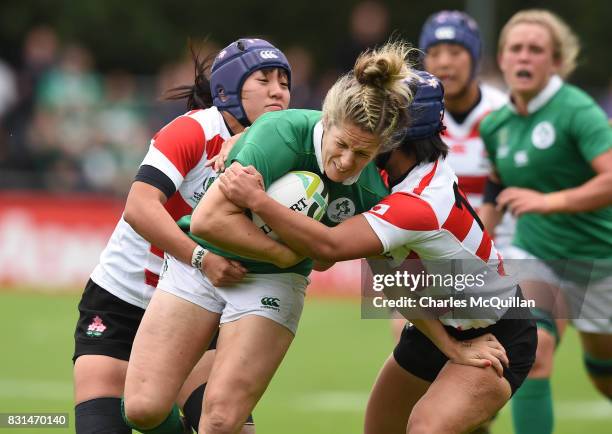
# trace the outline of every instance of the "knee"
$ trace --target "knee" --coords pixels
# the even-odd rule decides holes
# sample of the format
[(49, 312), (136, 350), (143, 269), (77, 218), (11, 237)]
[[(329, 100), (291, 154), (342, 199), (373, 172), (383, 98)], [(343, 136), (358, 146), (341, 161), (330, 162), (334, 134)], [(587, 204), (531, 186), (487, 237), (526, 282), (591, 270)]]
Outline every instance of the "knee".
[(528, 376), (531, 378), (547, 378), (551, 376), (553, 367), (554, 354), (556, 345), (555, 337), (545, 331), (538, 329), (538, 342), (535, 360)]
[(124, 413), (126, 418), (132, 425), (142, 429), (150, 429), (159, 426), (167, 417), (171, 409), (172, 408), (161, 404), (159, 401), (143, 395), (139, 395), (132, 397), (126, 397), (124, 401)]
[(204, 432), (208, 434), (229, 434), (237, 432), (244, 424), (248, 416), (248, 412), (243, 416), (240, 406), (236, 403), (230, 402), (227, 400), (207, 396), (203, 417), (201, 419), (199, 432)]
[(452, 434), (456, 432), (460, 434), (450, 426), (445, 425), (441, 417), (437, 417), (433, 414), (414, 410), (413, 411), (408, 421), (407, 434)]
[(244, 423), (244, 421), (241, 421), (233, 415), (225, 411), (225, 409), (219, 408), (205, 414), (200, 424), (199, 431), (213, 434), (231, 434), (237, 432)]

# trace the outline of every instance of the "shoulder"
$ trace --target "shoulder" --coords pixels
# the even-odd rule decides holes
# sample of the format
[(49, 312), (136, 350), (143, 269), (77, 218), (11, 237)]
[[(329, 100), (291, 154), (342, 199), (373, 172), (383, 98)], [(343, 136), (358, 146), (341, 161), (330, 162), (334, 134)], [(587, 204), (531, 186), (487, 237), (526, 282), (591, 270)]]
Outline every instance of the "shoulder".
[(487, 84), (483, 83), (479, 86), (480, 88), (483, 102), (492, 110), (496, 110), (500, 108), (508, 102), (508, 95), (500, 90)]
[(418, 196), (409, 192), (397, 191), (386, 197), (378, 204), (368, 211), (368, 214), (375, 216), (400, 229), (415, 231), (428, 231), (440, 229), (436, 214), (430, 204)]
[(221, 115), (215, 107), (207, 109), (192, 110), (184, 114), (177, 117), (167, 124), (153, 137), (156, 138), (161, 135), (168, 135), (177, 136), (184, 139), (190, 137), (205, 140), (209, 140), (216, 136), (222, 136), (225, 138), (229, 137), (229, 133), (226, 128)]
[(286, 142), (298, 142), (303, 138), (311, 134), (314, 127), (321, 117), (321, 111), (290, 109), (287, 110), (265, 113), (257, 119), (249, 129), (249, 132), (274, 132), (281, 136)]
[(481, 122), (479, 127), (480, 129), (480, 135), (485, 139), (510, 120), (513, 114), (508, 105), (509, 104), (504, 104), (503, 106), (497, 109), (490, 112)]
[(253, 123), (253, 127), (265, 124), (290, 125), (298, 127), (304, 126), (313, 125), (320, 119), (322, 114), (321, 111), (297, 109), (286, 109), (288, 110), (283, 110), (266, 113), (262, 115)]
[(568, 106), (576, 109), (597, 106), (597, 104), (593, 98), (581, 89), (573, 85), (566, 83), (564, 83), (556, 96), (556, 98), (566, 109)]

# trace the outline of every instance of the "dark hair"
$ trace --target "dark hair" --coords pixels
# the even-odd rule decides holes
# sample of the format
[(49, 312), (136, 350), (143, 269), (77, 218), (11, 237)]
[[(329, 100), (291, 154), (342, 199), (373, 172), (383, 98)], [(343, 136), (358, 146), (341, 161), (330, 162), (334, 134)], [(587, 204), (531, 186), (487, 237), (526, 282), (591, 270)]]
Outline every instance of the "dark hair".
[(164, 95), (164, 99), (169, 100), (179, 100), (187, 98), (187, 109), (189, 110), (210, 108), (213, 104), (213, 100), (210, 85), (209, 77), (210, 69), (217, 53), (212, 53), (208, 55), (203, 59), (200, 58), (200, 53), (195, 50), (193, 43), (190, 42), (189, 46), (194, 64), (194, 71), (195, 79), (193, 85), (181, 85), (167, 90)]
[(400, 147), (403, 152), (410, 155), (414, 155), (417, 164), (424, 162), (435, 162), (438, 158), (447, 156), (449, 149), (447, 144), (441, 138), (440, 133), (432, 136), (420, 139), (405, 140)]

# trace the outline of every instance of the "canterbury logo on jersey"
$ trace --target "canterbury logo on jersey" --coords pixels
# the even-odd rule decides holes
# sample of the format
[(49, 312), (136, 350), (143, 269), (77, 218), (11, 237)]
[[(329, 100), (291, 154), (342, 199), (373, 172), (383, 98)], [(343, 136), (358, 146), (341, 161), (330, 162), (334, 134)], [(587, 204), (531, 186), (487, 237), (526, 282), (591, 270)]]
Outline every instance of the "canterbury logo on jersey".
[(264, 50), (259, 52), (261, 58), (262, 57), (264, 59), (277, 59), (278, 57), (278, 56), (275, 51), (268, 50)]
[(280, 303), (280, 299), (275, 297), (264, 297), (261, 299), (261, 303), (263, 307), (279, 310), (280, 306), (279, 301)]

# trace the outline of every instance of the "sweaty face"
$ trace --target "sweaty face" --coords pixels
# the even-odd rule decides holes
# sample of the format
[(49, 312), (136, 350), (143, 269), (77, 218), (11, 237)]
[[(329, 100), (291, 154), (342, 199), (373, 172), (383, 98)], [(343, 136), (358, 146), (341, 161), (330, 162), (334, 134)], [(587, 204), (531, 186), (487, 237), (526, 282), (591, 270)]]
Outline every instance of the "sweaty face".
[(433, 46), (428, 49), (425, 57), (424, 65), (426, 70), (440, 79), (444, 86), (446, 98), (451, 98), (459, 96), (471, 81), (471, 76), (472, 60), (469, 51), (461, 45), (453, 43), (441, 43)]
[(520, 23), (515, 25), (508, 31), (505, 42), (498, 57), (499, 66), (510, 89), (512, 94), (521, 96), (529, 99), (536, 95), (545, 87), (551, 76), (557, 72), (559, 62), (554, 59), (552, 36), (546, 27), (533, 23)]
[(241, 93), (242, 104), (250, 122), (254, 122), (258, 117), (267, 112), (287, 109), (289, 105), (290, 95), (287, 76), (283, 70), (275, 68), (276, 69), (259, 70), (252, 73), (244, 82)]
[(380, 139), (372, 133), (366, 132), (350, 122), (342, 122), (342, 123), (325, 128), (322, 146), (322, 157), (325, 173), (329, 179), (335, 182), (342, 182), (358, 174), (368, 163), (374, 159), (380, 147)]

